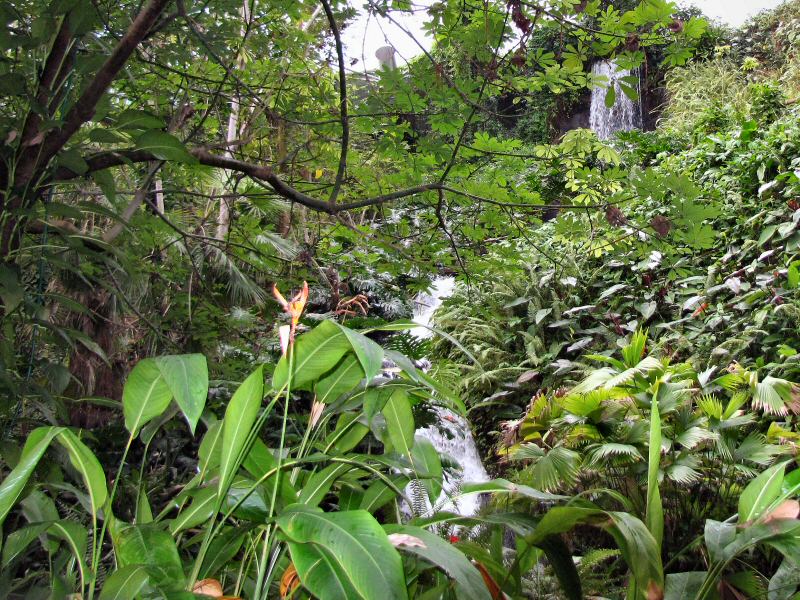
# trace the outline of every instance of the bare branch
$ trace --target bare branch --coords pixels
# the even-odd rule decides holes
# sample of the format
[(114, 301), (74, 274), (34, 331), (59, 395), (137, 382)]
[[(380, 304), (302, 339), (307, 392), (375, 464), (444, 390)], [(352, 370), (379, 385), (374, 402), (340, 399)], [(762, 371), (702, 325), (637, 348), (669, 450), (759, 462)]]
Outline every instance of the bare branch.
[(32, 146), (26, 151), (27, 159), (22, 161), (17, 172), (17, 187), (24, 186), (34, 178), (35, 174), (55, 156), (84, 123), (90, 120), (94, 114), (97, 104), (112, 82), (120, 72), (131, 55), (161, 14), (172, 0), (151, 0), (134, 20), (109, 57), (98, 71), (66, 116), (64, 125), (47, 136), (41, 145)]
[(342, 131), (340, 158), (335, 181), (329, 197), (329, 203), (334, 204), (339, 194), (346, 170), (350, 132), (349, 127), (347, 100), (347, 89), (344, 56), (340, 32), (328, 0), (320, 0), (334, 37), (337, 55), (339, 75), (340, 116)]

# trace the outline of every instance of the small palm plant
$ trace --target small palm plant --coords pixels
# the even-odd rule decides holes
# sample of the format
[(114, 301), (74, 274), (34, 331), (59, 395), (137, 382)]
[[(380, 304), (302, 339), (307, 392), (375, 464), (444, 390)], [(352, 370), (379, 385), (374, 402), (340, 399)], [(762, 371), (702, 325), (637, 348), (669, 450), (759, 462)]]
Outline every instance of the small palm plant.
[[(709, 373), (700, 374), (688, 363), (675, 363), (647, 352), (648, 336), (639, 330), (620, 351), (621, 356), (589, 355), (585, 358), (605, 364), (590, 371), (581, 383), (569, 390), (534, 396), (523, 419), (513, 423), (499, 451), (508, 460), (521, 462), (520, 479), (535, 488), (553, 492), (593, 495), (602, 491), (627, 504), (640, 517), (649, 511), (645, 488), (660, 487), (665, 503), (675, 510), (675, 528), (688, 517), (692, 520), (732, 508), (744, 484), (780, 455), (790, 451), (791, 443), (775, 444), (759, 433), (757, 409), (764, 408), (769, 417), (795, 408), (796, 385), (766, 376), (760, 383), (754, 374), (737, 366), (712, 381)], [(728, 481), (723, 490), (717, 482)]]

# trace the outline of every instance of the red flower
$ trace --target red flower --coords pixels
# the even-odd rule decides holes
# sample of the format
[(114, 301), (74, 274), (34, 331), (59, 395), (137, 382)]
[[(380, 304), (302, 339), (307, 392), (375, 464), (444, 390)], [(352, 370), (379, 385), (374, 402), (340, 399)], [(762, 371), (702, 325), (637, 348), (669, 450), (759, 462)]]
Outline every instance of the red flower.
[(460, 541), (459, 537), (455, 535), (450, 535), (449, 538), (450, 543), (456, 543)]

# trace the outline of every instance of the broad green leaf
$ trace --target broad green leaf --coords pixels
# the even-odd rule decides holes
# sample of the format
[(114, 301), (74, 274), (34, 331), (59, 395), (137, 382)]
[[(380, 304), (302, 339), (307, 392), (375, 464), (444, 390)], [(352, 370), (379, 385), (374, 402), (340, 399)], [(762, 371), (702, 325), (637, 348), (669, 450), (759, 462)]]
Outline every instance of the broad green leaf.
[(660, 590), (663, 586), (663, 574), (660, 550), (644, 523), (628, 513), (605, 511), (599, 509), (573, 506), (552, 507), (542, 518), (532, 535), (526, 537), (526, 541), (533, 545), (537, 545), (548, 537), (566, 532), (579, 524), (593, 525), (602, 528), (613, 536), (633, 576), (639, 590), (647, 590), (652, 587)]
[(64, 519), (52, 522), (48, 530), (49, 534), (58, 539), (65, 542), (73, 555), (80, 571), (81, 580), (86, 581), (88, 570), (85, 560), (89, 533), (85, 526), (77, 522)]
[(198, 449), (198, 466), (201, 473), (207, 473), (215, 470), (219, 467), (222, 443), (222, 421), (216, 420), (210, 424), (202, 440)]
[(99, 596), (99, 600), (126, 600), (137, 597), (144, 589), (147, 584), (149, 579), (149, 575), (145, 566), (133, 564), (119, 568), (106, 577), (103, 587)]
[(458, 598), (468, 600), (491, 600), (492, 596), (486, 586), (480, 573), (465, 555), (454, 546), (433, 533), (419, 527), (392, 524), (383, 526), (394, 545), (402, 551), (416, 555), (436, 566), (444, 572), (455, 582)]
[(797, 565), (787, 558), (784, 558), (777, 570), (769, 580), (768, 589), (768, 600), (788, 600), (794, 596), (800, 583), (800, 570)]
[(694, 571), (688, 572), (670, 574), (666, 576), (664, 600), (686, 600), (696, 598), (702, 584), (707, 575), (705, 571)]
[(176, 518), (169, 523), (169, 530), (174, 535), (186, 529), (198, 526), (207, 521), (215, 514), (218, 496), (215, 488), (208, 487), (201, 489), (193, 495), (191, 504), (183, 509)]
[[(289, 550), (302, 584), (313, 594), (323, 598), (350, 600), (361, 598), (368, 600), (378, 599), (399, 600), (408, 598), (401, 558), (378, 523), (368, 512), (362, 510), (333, 513), (311, 510), (301, 505), (294, 505), (283, 512), (277, 519), (277, 523), (289, 541)], [(310, 556), (309, 550), (316, 551), (317, 556)], [(338, 584), (337, 588), (332, 588), (333, 583)]]
[(616, 99), (616, 91), (615, 86), (612, 82), (612, 84), (608, 86), (604, 99), (604, 103), (607, 108), (611, 108), (615, 105)]
[(383, 349), (375, 342), (362, 334), (337, 323), (338, 327), (342, 330), (350, 343), (364, 371), (368, 380), (376, 376), (382, 367), (383, 357)]
[(197, 159), (189, 153), (183, 143), (174, 136), (168, 133), (155, 130), (147, 130), (136, 139), (135, 144), (136, 149), (150, 152), (158, 159), (190, 164), (196, 163)]
[(310, 506), (317, 506), (322, 500), (328, 492), (333, 484), (340, 476), (353, 468), (352, 464), (342, 463), (333, 463), (312, 475), (303, 487), (298, 498), (298, 502)]
[(29, 434), (18, 463), (0, 485), (0, 526), (4, 522), (5, 518), (16, 503), (18, 498), (35, 468), (55, 436), (65, 429), (63, 428), (41, 427), (34, 430)]
[(413, 415), (407, 393), (401, 389), (393, 391), (382, 410), (386, 423), (389, 439), (395, 451), (407, 457), (412, 458), (411, 450), (414, 444), (414, 436), (415, 428)]
[(225, 413), (222, 428), (222, 442), (220, 458), (219, 494), (223, 498), (231, 481), (243, 459), (241, 455), (248, 437), (256, 419), (263, 397), (263, 365), (259, 367), (249, 375), (232, 396)]
[(113, 536), (117, 560), (120, 567), (139, 565), (146, 565), (152, 581), (157, 587), (169, 590), (182, 589), (186, 583), (180, 558), (174, 541), (169, 533), (160, 529), (156, 523), (141, 525), (122, 524), (116, 529)]
[(155, 359), (145, 359), (138, 362), (129, 375), (123, 389), (123, 411), (125, 419), (125, 426), (132, 435), (137, 435), (142, 426), (154, 418), (162, 414), (168, 407), (173, 395), (158, 366)]
[(164, 380), (170, 389), (175, 400), (185, 416), (193, 435), (197, 423), (203, 411), (208, 391), (208, 370), (205, 357), (201, 354), (188, 354), (157, 357), (155, 361)]
[(800, 263), (794, 263), (788, 268), (787, 277), (787, 287), (790, 289), (796, 289), (800, 288)]
[(402, 491), (405, 487), (410, 482), (410, 478), (404, 475), (397, 475), (389, 478), (394, 486), (394, 488), (389, 485), (380, 479), (373, 481), (364, 493), (360, 501), (359, 508), (368, 512), (373, 513), (381, 508), (398, 496), (396, 489)]
[(59, 432), (56, 439), (68, 452), (70, 463), (81, 474), (90, 497), (93, 512), (96, 516), (105, 505), (108, 495), (105, 473), (100, 463), (94, 454), (71, 430), (66, 429)]
[(364, 377), (364, 372), (358, 359), (353, 355), (347, 355), (336, 367), (332, 372), (318, 380), (314, 389), (318, 401), (327, 404), (331, 403), (345, 393), (354, 389)]
[(551, 536), (539, 542), (539, 547), (543, 550), (549, 562), (561, 585), (562, 591), (568, 600), (583, 600), (583, 595), (581, 581), (572, 554), (561, 536)]
[(713, 520), (707, 519), (705, 523), (704, 534), (704, 539), (711, 561), (719, 561), (723, 560), (723, 551), (733, 540), (736, 534), (736, 525), (733, 523), (726, 523)]
[(361, 415), (357, 413), (342, 413), (337, 421), (336, 427), (326, 440), (326, 447), (333, 443), (333, 450), (338, 454), (343, 454), (351, 450), (358, 445), (368, 432), (370, 428), (360, 421)]
[(490, 481), (478, 483), (466, 483), (461, 486), (461, 495), (480, 493), (505, 493), (518, 494), (536, 500), (550, 502), (568, 499), (568, 496), (557, 495), (539, 491), (527, 486), (513, 483), (504, 479), (494, 479)]
[[(330, 321), (325, 321), (309, 332), (297, 337), (294, 345), (293, 356), (293, 371), (291, 385), (293, 389), (301, 389), (309, 383), (318, 379), (336, 366), (344, 355), (351, 349), (351, 345), (346, 335), (337, 325)], [(274, 373), (272, 386), (276, 390), (280, 390), (289, 383), (288, 370), (289, 357), (283, 356), (279, 361)]]
[(765, 509), (781, 494), (784, 472), (787, 462), (770, 467), (750, 482), (740, 495), (738, 505), (738, 519), (740, 524), (748, 523), (760, 517)]
[[(260, 439), (256, 439), (242, 465), (254, 478), (259, 479), (267, 473), (277, 467), (277, 462), (271, 450)], [(278, 492), (280, 499), (287, 505), (297, 502), (297, 491), (291, 483), (289, 476), (286, 472), (280, 472), (280, 486)], [(262, 488), (266, 490), (271, 494), (274, 488), (275, 484), (274, 476), (269, 476), (262, 484)]]
[(35, 540), (49, 528), (50, 522), (43, 522), (23, 526), (10, 533), (6, 538), (2, 551), (2, 567), (6, 569), (11, 562), (22, 555), (31, 543)]
[(211, 543), (200, 571), (200, 579), (217, 575), (233, 558), (239, 551), (252, 526), (245, 523), (238, 523), (235, 527), (224, 527), (214, 538)]
[(164, 128), (165, 124), (163, 120), (147, 112), (139, 110), (130, 109), (122, 112), (116, 118), (116, 127), (122, 129), (129, 129), (152, 130)]
[(41, 427), (32, 431), (29, 435), (17, 465), (0, 485), (0, 525), (4, 521), (8, 513), (13, 507), (33, 471), (50, 444), (54, 439), (66, 449), (72, 466), (81, 474), (88, 492), (93, 513), (97, 515), (105, 503), (108, 495), (104, 471), (96, 457), (91, 451), (71, 430), (60, 427)]

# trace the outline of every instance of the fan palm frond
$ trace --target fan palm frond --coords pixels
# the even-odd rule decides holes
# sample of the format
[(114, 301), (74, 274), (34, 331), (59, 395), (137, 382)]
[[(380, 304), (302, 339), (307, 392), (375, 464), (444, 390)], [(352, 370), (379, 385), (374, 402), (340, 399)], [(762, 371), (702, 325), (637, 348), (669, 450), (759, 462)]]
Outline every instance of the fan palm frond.
[(634, 445), (612, 442), (606, 442), (599, 444), (594, 444), (588, 448), (586, 464), (590, 466), (597, 466), (608, 459), (622, 457), (635, 461), (644, 460), (639, 450)]
[[(536, 488), (545, 491), (554, 491), (560, 488), (573, 486), (576, 481), (580, 470), (581, 458), (580, 454), (572, 450), (562, 447), (556, 447), (537, 457), (530, 456), (535, 460), (528, 470), (532, 478), (532, 485)], [(527, 455), (532, 455), (536, 452), (528, 452)], [(522, 449), (517, 455), (524, 452)]]

